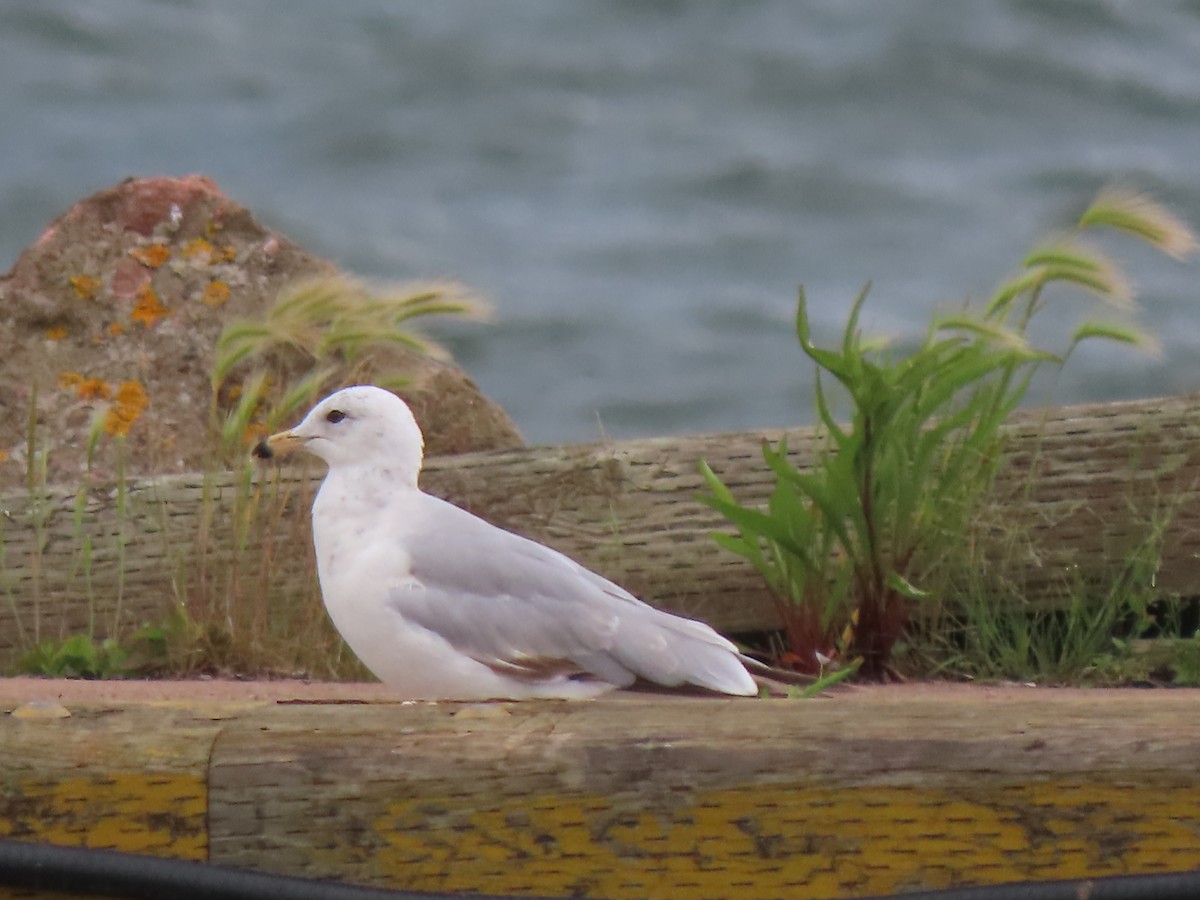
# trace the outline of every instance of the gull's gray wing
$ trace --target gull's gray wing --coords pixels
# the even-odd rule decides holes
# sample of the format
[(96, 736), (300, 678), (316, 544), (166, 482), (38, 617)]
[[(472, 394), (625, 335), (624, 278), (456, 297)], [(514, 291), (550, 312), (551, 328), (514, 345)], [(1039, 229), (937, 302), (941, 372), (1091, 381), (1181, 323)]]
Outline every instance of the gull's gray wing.
[(439, 499), (422, 494), (418, 517), (421, 528), (405, 537), (413, 582), (390, 591), (388, 602), (405, 619), (440, 635), (455, 648), (502, 673), (534, 678), (580, 670), (623, 687), (639, 677), (665, 685), (690, 683), (730, 693), (754, 693), (754, 684), (736, 657), (736, 647), (703, 624), (665, 613), (639, 601), (623, 589), (550, 548), (498, 528)]

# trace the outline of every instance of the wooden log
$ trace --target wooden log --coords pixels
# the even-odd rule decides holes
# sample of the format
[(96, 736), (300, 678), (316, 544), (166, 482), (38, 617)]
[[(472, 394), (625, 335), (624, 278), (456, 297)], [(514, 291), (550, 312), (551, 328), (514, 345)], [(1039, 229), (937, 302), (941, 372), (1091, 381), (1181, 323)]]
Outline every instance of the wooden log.
[(0, 830), (29, 839), (177, 855), (267, 871), (409, 889), (592, 897), (850, 897), (961, 885), (1190, 870), (1200, 866), (1200, 794), (1194, 788), (1200, 738), (1196, 691), (1069, 691), (938, 687), (856, 689), (819, 702), (627, 697), (579, 703), (310, 705), (145, 703), (71, 704), (71, 717), (0, 720)]
[(1003, 702), (867, 699), (829, 702), (647, 701), (442, 708), (307, 709), (231, 725), (218, 737), (210, 777), (211, 857), (232, 863), (410, 889), (604, 897), (861, 896), (951, 885), (1191, 868), (1200, 863), (1194, 828), (1200, 824), (1200, 797), (1193, 791), (1200, 727), (1175, 717), (1189, 715), (1195, 698), (1157, 706), (1132, 731), (1123, 715), (1139, 708), (1137, 698), (1075, 698), (1042, 706), (1029, 693)]
[(143, 704), (127, 711), (95, 706), (64, 707), (50, 700), (8, 707), (0, 731), (0, 837), (23, 839), (59, 845), (121, 850), (202, 860), (208, 858), (207, 803), (207, 767), (212, 743), (225, 717), (238, 710), (239, 704), (203, 707), (169, 703)]
[[(273, 618), (318, 603), (307, 510), (320, 472), (316, 464), (294, 469), (136, 480), (125, 489), (53, 490), (0, 500), (0, 667), (35, 640), (92, 629), (102, 635), (161, 619), (174, 599), (210, 609), (251, 583)], [(722, 631), (736, 633), (778, 627), (771, 593), (747, 563), (717, 548), (708, 534), (726, 528), (720, 517), (695, 499), (704, 489), (696, 464), (704, 458), (746, 503), (764, 502), (773, 482), (760, 454), (763, 440), (776, 442), (783, 430), (529, 449), (429, 459), (423, 486), (501, 525), (558, 548), (660, 606), (707, 620)], [(1008, 462), (997, 483), (997, 521), (1026, 526), (1026, 540), (1004, 561), (1015, 582), (1029, 596), (1051, 590), (1067, 577), (1100, 580), (1144, 534), (1154, 516), (1173, 516), (1156, 582), (1163, 591), (1200, 594), (1200, 464), (1196, 455), (1200, 396), (1062, 408), (1021, 414), (1009, 428)], [(794, 460), (802, 466), (811, 461), (817, 443), (811, 428), (787, 431)]]

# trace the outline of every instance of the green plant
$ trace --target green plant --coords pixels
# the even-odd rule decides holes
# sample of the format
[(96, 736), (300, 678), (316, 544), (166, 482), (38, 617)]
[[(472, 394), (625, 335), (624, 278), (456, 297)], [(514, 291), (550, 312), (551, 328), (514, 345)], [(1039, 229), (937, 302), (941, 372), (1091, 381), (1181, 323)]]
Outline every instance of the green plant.
[(17, 665), (17, 669), (20, 673), (70, 678), (109, 678), (123, 676), (126, 672), (124, 665), (128, 654), (113, 637), (96, 643), (90, 635), (77, 634), (60, 641), (49, 640), (40, 642), (22, 656)]
[(182, 606), (178, 605), (161, 623), (144, 625), (121, 638), (108, 637), (98, 641), (89, 633), (80, 633), (58, 640), (42, 640), (21, 656), (15, 668), (18, 673), (65, 678), (102, 679), (163, 674), (168, 672), (178, 675), (197, 670), (202, 651), (201, 633)]
[(862, 660), (855, 660), (848, 665), (841, 667), (826, 668), (828, 663), (821, 661), (816, 680), (811, 684), (803, 688), (793, 687), (789, 695), (799, 699), (810, 699), (821, 694), (840, 683), (847, 680), (855, 675), (860, 667)]
[(1196, 687), (1200, 686), (1200, 633), (1196, 633), (1189, 639), (1176, 641), (1173, 646), (1174, 654), (1172, 662), (1172, 680), (1176, 686)]
[[(1036, 589), (1007, 575), (1005, 564), (982, 551), (982, 545), (969, 541), (970, 550), (937, 573), (939, 602), (927, 619), (915, 628), (914, 642), (925, 657), (935, 659), (941, 673), (973, 679), (1007, 679), (1040, 683), (1108, 683), (1149, 678), (1149, 672), (1138, 673), (1148, 660), (1135, 658), (1135, 641), (1152, 632), (1167, 638), (1178, 634), (1178, 616), (1172, 604), (1159, 599), (1156, 583), (1165, 537), (1175, 513), (1171, 510), (1155, 514), (1140, 539), (1127, 550), (1105, 555), (1116, 560), (1103, 580), (1084, 579), (1076, 566), (1067, 568), (1049, 588)], [(1026, 536), (1018, 529), (1014, 536), (1023, 542)]]
[[(822, 348), (813, 343), (804, 293), (800, 293), (795, 327), (802, 351), (815, 364), (819, 442), (810, 468), (799, 468), (790, 460), (786, 441), (762, 451), (776, 481), (766, 509), (741, 504), (706, 463), (700, 468), (711, 493), (702, 499), (729, 519), (736, 533), (713, 535), (723, 547), (748, 559), (763, 574), (779, 602), (792, 661), (801, 670), (814, 671), (818, 654), (862, 656), (864, 677), (880, 679), (933, 570), (951, 554), (970, 517), (987, 494), (1002, 458), (1004, 421), (1025, 396), (1031, 376), (1042, 363), (1062, 364), (1082, 340), (1099, 339), (1152, 347), (1149, 337), (1128, 322), (1088, 319), (1074, 328), (1065, 348), (1055, 353), (1030, 342), (1029, 325), (1047, 301), (1046, 289), (1058, 283), (1080, 287), (1104, 303), (1128, 313), (1132, 308), (1131, 288), (1112, 259), (1083, 240), (1085, 232), (1109, 226), (1178, 256), (1195, 244), (1188, 229), (1165, 210), (1142, 197), (1111, 191), (1100, 194), (1072, 230), (1036, 247), (1025, 259), (1020, 274), (1001, 286), (982, 310), (935, 316), (918, 347), (903, 356), (892, 355), (884, 341), (863, 341), (858, 323), (866, 292), (855, 301), (838, 347)], [(838, 421), (824, 378), (835, 380), (849, 400), (849, 424)]]

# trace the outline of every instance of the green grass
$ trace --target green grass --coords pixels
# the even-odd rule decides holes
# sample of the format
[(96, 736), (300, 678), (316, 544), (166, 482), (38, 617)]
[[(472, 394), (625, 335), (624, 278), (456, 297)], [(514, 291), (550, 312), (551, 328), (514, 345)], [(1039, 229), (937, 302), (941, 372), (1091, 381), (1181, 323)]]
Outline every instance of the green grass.
[[(1015, 580), (1010, 573), (1034, 571), (1025, 566), (1008, 566), (1004, 555), (983, 552), (983, 542), (965, 541), (966, 550), (936, 573), (938, 602), (921, 611), (926, 615), (910, 632), (911, 664), (919, 671), (936, 671), (945, 676), (973, 680), (1006, 680), (1044, 684), (1079, 684), (1136, 681), (1135, 641), (1149, 635), (1175, 639), (1183, 632), (1179, 598), (1164, 595), (1156, 587), (1163, 543), (1174, 518), (1174, 508), (1164, 508), (1141, 527), (1142, 535), (1133, 546), (1104, 554), (1112, 562), (1104, 579), (1083, 579), (1077, 566), (1065, 568), (1047, 590)], [(1024, 555), (1034, 549), (1023, 546), (1029, 535), (1018, 529), (1009, 534), (1010, 551)], [(1131, 507), (1129, 515), (1134, 521), (1138, 514)]]

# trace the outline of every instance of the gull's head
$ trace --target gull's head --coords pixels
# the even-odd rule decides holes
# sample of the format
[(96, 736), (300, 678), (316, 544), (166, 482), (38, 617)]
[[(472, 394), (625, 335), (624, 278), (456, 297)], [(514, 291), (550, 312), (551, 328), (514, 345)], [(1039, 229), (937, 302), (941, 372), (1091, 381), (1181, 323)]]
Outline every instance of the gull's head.
[(333, 469), (360, 466), (402, 473), (415, 484), (423, 456), (423, 436), (407, 404), (391, 392), (378, 387), (366, 385), (344, 388), (320, 401), (295, 428), (265, 438), (254, 449), (254, 456), (266, 459), (303, 449), (321, 458)]

